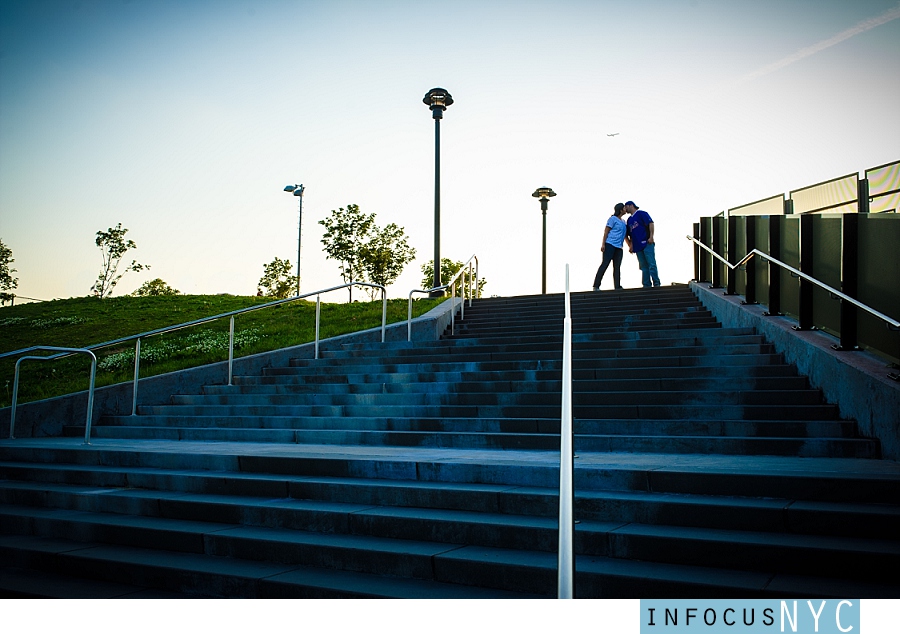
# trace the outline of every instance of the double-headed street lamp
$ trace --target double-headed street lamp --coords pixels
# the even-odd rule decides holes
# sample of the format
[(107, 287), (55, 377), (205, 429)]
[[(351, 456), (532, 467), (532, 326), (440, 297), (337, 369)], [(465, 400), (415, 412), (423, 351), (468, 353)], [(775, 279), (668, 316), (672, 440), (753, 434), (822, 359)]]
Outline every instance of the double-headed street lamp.
[[(434, 213), (434, 266), (433, 287), (441, 287), (441, 275), (440, 268), (441, 264), (440, 251), (440, 122), (444, 110), (453, 103), (453, 99), (449, 92), (440, 87), (430, 89), (422, 100), (431, 109), (435, 125), (435, 190)], [(443, 292), (434, 292), (431, 296), (441, 296)]]
[(300, 262), (301, 248), (302, 226), (302, 207), (304, 188), (303, 184), (285, 185), (284, 192), (292, 192), (294, 196), (298, 197), (298, 201), (299, 205), (298, 210), (299, 215), (298, 222), (298, 244), (297, 267), (297, 294), (299, 297), (300, 291)]
[(546, 294), (547, 264), (546, 252), (547, 236), (547, 231), (546, 218), (549, 198), (556, 196), (556, 194), (550, 187), (540, 187), (531, 195), (540, 199), (543, 221), (542, 259), (542, 294)]

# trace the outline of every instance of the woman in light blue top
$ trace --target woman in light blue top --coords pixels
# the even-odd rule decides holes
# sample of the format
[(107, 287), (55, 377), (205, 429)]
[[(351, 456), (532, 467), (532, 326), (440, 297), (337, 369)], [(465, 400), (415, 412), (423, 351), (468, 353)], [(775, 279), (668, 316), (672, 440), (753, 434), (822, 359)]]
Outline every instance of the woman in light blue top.
[(627, 225), (621, 217), (625, 214), (625, 207), (621, 202), (614, 206), (614, 214), (609, 219), (606, 224), (601, 250), (603, 254), (603, 260), (596, 274), (592, 289), (599, 292), (602, 279), (610, 263), (613, 262), (613, 278), (615, 290), (621, 290), (620, 275), (620, 269), (623, 256), (623, 244), (627, 239)]

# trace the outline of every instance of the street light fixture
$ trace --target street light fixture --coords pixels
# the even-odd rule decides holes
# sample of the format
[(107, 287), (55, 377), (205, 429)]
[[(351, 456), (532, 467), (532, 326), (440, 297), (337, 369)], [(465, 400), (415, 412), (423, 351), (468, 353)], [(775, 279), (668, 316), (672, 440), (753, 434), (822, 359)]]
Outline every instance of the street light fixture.
[(547, 232), (546, 217), (549, 198), (556, 196), (556, 194), (550, 187), (539, 187), (531, 196), (540, 199), (543, 221), (542, 259), (542, 294), (546, 294), (547, 263), (546, 252), (546, 242)]
[(295, 197), (298, 197), (298, 212), (299, 216), (298, 223), (298, 244), (297, 267), (297, 294), (299, 297), (300, 291), (300, 262), (301, 248), (302, 226), (302, 210), (303, 194), (305, 190), (303, 184), (285, 185), (284, 192), (292, 192)]
[[(445, 89), (437, 87), (430, 90), (422, 100), (431, 109), (435, 125), (435, 190), (434, 213), (434, 264), (433, 287), (441, 287), (441, 273), (440, 268), (441, 264), (440, 251), (440, 123), (443, 113), (453, 102), (453, 98)], [(441, 296), (444, 292), (434, 292), (431, 296)]]

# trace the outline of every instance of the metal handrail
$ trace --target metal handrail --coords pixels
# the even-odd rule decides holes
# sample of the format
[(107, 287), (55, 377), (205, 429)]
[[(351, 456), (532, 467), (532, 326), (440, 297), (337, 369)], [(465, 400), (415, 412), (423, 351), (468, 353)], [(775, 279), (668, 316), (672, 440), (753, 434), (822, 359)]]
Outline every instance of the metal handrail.
[(565, 315), (563, 329), (562, 395), (560, 457), (559, 528), (558, 551), (558, 599), (574, 599), (574, 440), (572, 406), (572, 380), (571, 376), (572, 354), (572, 324), (570, 308), (569, 283), (569, 268), (567, 263), (566, 268), (565, 299)]
[(15, 418), (17, 405), (17, 395), (19, 383), (19, 372), (21, 363), (26, 360), (40, 360), (44, 361), (80, 353), (86, 354), (91, 357), (91, 369), (87, 407), (85, 438), (84, 444), (90, 445), (90, 437), (95, 381), (97, 361), (96, 355), (92, 351), (85, 348), (71, 348), (51, 346), (33, 346), (27, 350), (63, 351), (68, 354), (62, 355), (40, 356), (24, 356), (17, 359), (15, 366), (13, 391), (10, 418), (10, 425), (9, 438), (14, 439)]
[(427, 293), (429, 294), (441, 290), (446, 290), (449, 285), (441, 285), (443, 286), (433, 287), (429, 289), (415, 289), (411, 290), (408, 296), (408, 308), (407, 331), (408, 336), (407, 341), (411, 342), (412, 303), (412, 296), (416, 293)]
[[(408, 342), (411, 341), (412, 299), (412, 295), (416, 293), (429, 293), (451, 289), (451, 299), (455, 304), (455, 299), (456, 283), (466, 270), (467, 265), (469, 274), (468, 279), (469, 286), (468, 288), (469, 306), (471, 307), (474, 294), (481, 295), (478, 286), (479, 277), (478, 268), (478, 260), (477, 256), (473, 254), (460, 268), (454, 276), (446, 284), (428, 289), (414, 289), (410, 291), (408, 298), (408, 318), (407, 322), (408, 338)], [(451, 307), (451, 335), (455, 334), (455, 307)], [(462, 288), (463, 300), (461, 307), (461, 319), (464, 319), (465, 303), (465, 287)], [(472, 263), (474, 259), (475, 276), (474, 293), (473, 288)]]
[[(473, 259), (475, 264), (475, 292), (478, 293), (478, 258), (474, 253), (460, 268), (454, 276), (447, 284), (451, 289), (451, 299), (455, 304), (456, 292), (456, 283), (464, 273), (467, 265), (469, 273), (468, 279), (469, 285), (469, 306), (472, 306), (473, 293), (472, 290), (472, 265)], [(464, 320), (465, 304), (465, 286), (461, 286), (461, 292), (463, 300), (461, 306), (461, 315), (460, 319)], [(455, 334), (455, 306), (451, 310), (451, 335)]]
[(352, 286), (365, 286), (382, 289), (382, 313), (381, 342), (385, 342), (387, 300), (385, 286), (363, 282), (351, 282), (345, 284), (241, 309), (153, 330), (138, 334), (79, 348), (58, 348), (50, 346), (32, 346), (27, 348), (0, 354), (0, 358), (24, 354), (36, 350), (66, 350), (59, 354), (36, 358), (47, 360), (64, 358), (81, 351), (91, 351), (135, 340), (135, 367), (133, 383), (133, 399), (132, 416), (136, 415), (139, 374), (140, 344), (142, 338), (167, 333), (210, 322), (230, 316), (229, 335), (228, 386), (232, 384), (233, 370), (234, 316), (299, 300), (313, 295), (317, 296), (315, 339), (315, 358), (319, 359), (320, 295)]
[(868, 306), (822, 282), (761, 251), (754, 249), (746, 255), (737, 264), (732, 264), (712, 249), (688, 234), (687, 238), (710, 253), (725, 264), (732, 270), (744, 265), (754, 256), (758, 256), (764, 261), (773, 263), (795, 275), (827, 291), (837, 298), (850, 303), (880, 319), (887, 324), (896, 328), (900, 328), (900, 322)]

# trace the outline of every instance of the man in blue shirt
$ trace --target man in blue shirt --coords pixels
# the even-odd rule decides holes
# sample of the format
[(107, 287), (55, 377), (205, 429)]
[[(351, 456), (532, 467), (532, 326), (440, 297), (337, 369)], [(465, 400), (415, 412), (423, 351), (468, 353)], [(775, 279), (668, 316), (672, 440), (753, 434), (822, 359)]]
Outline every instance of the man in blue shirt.
[(630, 240), (630, 249), (637, 257), (642, 274), (642, 287), (660, 286), (655, 255), (654, 224), (652, 219), (647, 212), (642, 210), (632, 201), (627, 201), (625, 205), (625, 210), (630, 216), (627, 223)]

